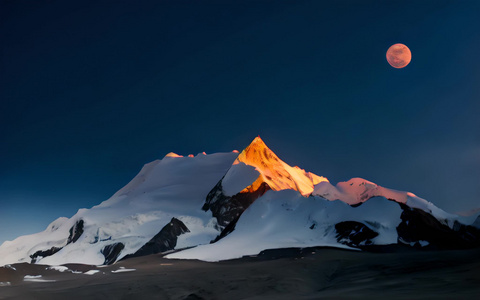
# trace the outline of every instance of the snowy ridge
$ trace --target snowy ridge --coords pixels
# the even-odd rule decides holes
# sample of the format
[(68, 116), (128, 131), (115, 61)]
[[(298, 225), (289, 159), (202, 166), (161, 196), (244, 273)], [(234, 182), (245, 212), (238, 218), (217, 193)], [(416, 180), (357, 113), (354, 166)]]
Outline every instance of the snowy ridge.
[(462, 216), (448, 213), (435, 206), (434, 204), (409, 192), (401, 191), (385, 188), (367, 180), (360, 178), (353, 178), (345, 182), (339, 182), (335, 187), (328, 182), (322, 182), (316, 185), (312, 194), (318, 196), (322, 197), (328, 200), (339, 200), (353, 206), (359, 205), (374, 197), (383, 197), (390, 200), (407, 205), (408, 207), (420, 209), (432, 215), (446, 224), (453, 228), (454, 221), (460, 221), (467, 224), (471, 224), (474, 219), (470, 216)]
[(386, 244), (397, 243), (396, 228), (401, 221), (400, 216), (402, 211), (398, 205), (393, 202), (379, 197), (372, 199), (362, 207), (353, 207), (341, 201), (329, 201), (320, 197), (312, 197), (306, 198), (297, 192), (290, 190), (282, 191), (269, 191), (250, 206), (244, 213), (236, 225), (235, 231), (224, 238), (213, 244), (203, 245), (190, 249), (168, 255), (167, 258), (182, 259), (198, 259), (208, 261), (216, 261), (241, 257), (245, 255), (254, 255), (266, 249), (297, 247), (328, 246), (353, 249), (347, 245), (338, 242), (335, 224), (344, 221), (351, 221), (364, 222), (381, 233), (371, 243)]

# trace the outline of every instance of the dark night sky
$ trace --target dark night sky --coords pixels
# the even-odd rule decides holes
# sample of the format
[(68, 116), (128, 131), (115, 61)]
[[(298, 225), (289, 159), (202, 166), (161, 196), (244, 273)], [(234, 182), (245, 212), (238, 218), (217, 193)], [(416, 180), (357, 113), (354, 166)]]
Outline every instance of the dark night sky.
[[(93, 206), (108, 198), (135, 176), (143, 165), (172, 151), (183, 155), (241, 150), (258, 134), (282, 160), (328, 178), (333, 183), (360, 176), (386, 187), (413, 192), (450, 212), (469, 210), (480, 204), (480, 1), (202, 1), (76, 1), (24, 1), (2, 0), (0, 7), (0, 241), (43, 230), (51, 221), (61, 216), (71, 217), (79, 208)], [(386, 62), (385, 53), (389, 46), (401, 42), (412, 50), (412, 63), (404, 69), (394, 69)]]

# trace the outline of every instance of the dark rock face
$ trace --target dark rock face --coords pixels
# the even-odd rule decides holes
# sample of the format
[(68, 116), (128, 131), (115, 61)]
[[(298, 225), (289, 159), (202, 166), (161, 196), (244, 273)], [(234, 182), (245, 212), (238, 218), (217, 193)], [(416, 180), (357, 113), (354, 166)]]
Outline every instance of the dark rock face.
[(252, 189), (247, 192), (242, 192), (230, 197), (225, 195), (222, 188), (222, 180), (217, 183), (217, 184), (209, 193), (206, 198), (206, 201), (202, 208), (205, 211), (212, 211), (213, 216), (217, 218), (218, 223), (221, 228), (224, 229), (233, 221), (237, 220), (244, 211), (258, 198), (270, 189), (267, 183), (262, 182), (258, 188), (254, 190)]
[(472, 226), (478, 228), (476, 229), (480, 229), (480, 216), (477, 217), (477, 218), (472, 225)]
[(70, 233), (67, 241), (67, 245), (71, 243), (75, 243), (80, 237), (83, 234), (84, 230), (84, 223), (83, 219), (80, 219), (70, 228), (69, 233)]
[(210, 243), (214, 243), (223, 238), (232, 232), (233, 232), (240, 217), (240, 215), (239, 215), (229, 223), (215, 239), (210, 242)]
[(174, 249), (177, 243), (177, 238), (182, 234), (190, 231), (183, 222), (173, 217), (170, 222), (161, 229), (161, 231), (157, 234), (148, 242), (132, 255), (128, 255), (128, 257), (135, 257), (159, 253)]
[(123, 249), (125, 247), (123, 243), (116, 243), (105, 246), (101, 251), (105, 258), (104, 265), (108, 265), (114, 263)]
[(221, 213), (222, 206), (226, 206), (226, 204), (231, 197), (224, 195), (222, 185), (223, 177), (208, 194), (206, 198), (206, 201), (201, 209), (205, 211), (211, 210), (214, 217), (216, 217), (219, 225), (225, 227), (233, 218), (229, 216), (224, 218)]
[(64, 247), (52, 247), (52, 248), (45, 250), (40, 250), (35, 252), (34, 254), (30, 255), (31, 261), (32, 264), (36, 262), (38, 258), (42, 258), (50, 256), (56, 253), (62, 249)]
[(362, 223), (353, 221), (345, 221), (336, 224), (335, 227), (337, 233), (336, 235), (337, 241), (348, 246), (361, 248), (364, 246), (371, 245), (372, 243), (371, 239), (375, 238), (379, 234)]
[(407, 244), (420, 246), (420, 241), (428, 242), (427, 249), (462, 249), (480, 247), (480, 229), (472, 226), (462, 224), (455, 221), (453, 229), (437, 220), (434, 216), (422, 210), (414, 208), (401, 204), (403, 211), (401, 215), (402, 222), (397, 226), (398, 242)]

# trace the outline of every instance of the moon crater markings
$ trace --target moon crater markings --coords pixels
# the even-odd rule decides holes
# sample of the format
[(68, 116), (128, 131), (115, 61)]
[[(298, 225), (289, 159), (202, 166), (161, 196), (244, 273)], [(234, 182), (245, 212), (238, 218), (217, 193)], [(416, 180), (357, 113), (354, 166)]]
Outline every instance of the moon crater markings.
[(411, 60), (411, 51), (406, 45), (399, 43), (393, 45), (387, 50), (386, 57), (387, 60), (390, 65), (395, 68), (403, 68), (409, 64)]

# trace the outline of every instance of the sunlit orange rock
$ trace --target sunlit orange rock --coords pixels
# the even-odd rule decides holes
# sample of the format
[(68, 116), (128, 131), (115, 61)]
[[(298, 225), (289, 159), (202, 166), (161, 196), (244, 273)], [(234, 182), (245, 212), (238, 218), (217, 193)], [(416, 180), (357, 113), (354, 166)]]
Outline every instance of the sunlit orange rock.
[(233, 164), (241, 162), (254, 167), (260, 174), (256, 181), (250, 186), (241, 191), (246, 192), (254, 190), (264, 182), (274, 191), (278, 191), (288, 189), (296, 190), (306, 197), (312, 193), (315, 185), (323, 181), (328, 182), (326, 178), (306, 171), (296, 166), (292, 167), (281, 160), (268, 148), (259, 136), (253, 140), (251, 144), (241, 152)]

